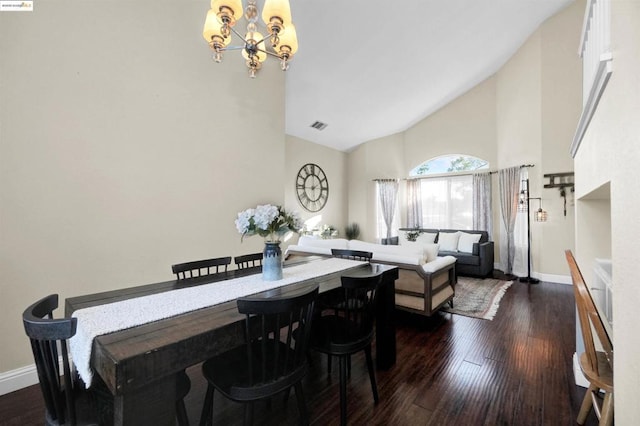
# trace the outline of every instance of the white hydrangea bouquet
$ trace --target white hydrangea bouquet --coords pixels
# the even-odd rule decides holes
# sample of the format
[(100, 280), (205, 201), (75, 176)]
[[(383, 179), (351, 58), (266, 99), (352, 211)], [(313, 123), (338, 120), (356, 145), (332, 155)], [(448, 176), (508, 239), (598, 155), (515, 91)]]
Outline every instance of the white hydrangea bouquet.
[(259, 235), (265, 238), (265, 242), (280, 242), (280, 238), (289, 232), (299, 233), (304, 225), (297, 212), (286, 212), (281, 206), (267, 205), (258, 205), (255, 209), (251, 208), (238, 213), (237, 219), (235, 221), (236, 228), (243, 238), (246, 236)]

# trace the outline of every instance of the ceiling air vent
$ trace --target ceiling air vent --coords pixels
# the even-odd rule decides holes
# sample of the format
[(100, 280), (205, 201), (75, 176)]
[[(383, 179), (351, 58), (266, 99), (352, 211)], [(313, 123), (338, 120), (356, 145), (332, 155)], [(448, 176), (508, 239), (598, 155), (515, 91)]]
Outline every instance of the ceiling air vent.
[(314, 128), (320, 131), (325, 129), (327, 126), (327, 124), (319, 121), (315, 121), (310, 127)]

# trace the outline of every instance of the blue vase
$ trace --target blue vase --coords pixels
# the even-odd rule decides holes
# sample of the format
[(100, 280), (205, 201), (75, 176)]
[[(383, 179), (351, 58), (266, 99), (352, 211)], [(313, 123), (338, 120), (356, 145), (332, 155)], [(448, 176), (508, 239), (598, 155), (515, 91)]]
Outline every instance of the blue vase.
[(262, 277), (264, 281), (272, 281), (281, 280), (283, 276), (282, 253), (280, 246), (280, 242), (265, 242), (265, 247), (263, 252), (262, 273)]

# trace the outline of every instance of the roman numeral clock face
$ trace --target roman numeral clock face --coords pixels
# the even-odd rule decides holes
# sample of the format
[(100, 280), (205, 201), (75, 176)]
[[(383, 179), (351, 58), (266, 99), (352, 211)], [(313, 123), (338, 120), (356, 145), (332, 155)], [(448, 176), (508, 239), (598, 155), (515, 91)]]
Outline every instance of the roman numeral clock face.
[(296, 178), (296, 194), (301, 205), (309, 212), (316, 212), (322, 209), (325, 205), (327, 201), (329, 192), (328, 180), (323, 170), (317, 164), (309, 163), (301, 167)]

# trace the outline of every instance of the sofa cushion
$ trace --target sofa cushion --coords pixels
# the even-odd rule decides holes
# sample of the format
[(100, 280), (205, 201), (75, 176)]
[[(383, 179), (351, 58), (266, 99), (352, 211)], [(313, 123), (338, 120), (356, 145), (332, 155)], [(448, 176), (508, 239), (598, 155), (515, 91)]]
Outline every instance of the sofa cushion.
[(422, 267), (425, 272), (430, 273), (436, 272), (446, 266), (456, 263), (456, 257), (452, 256), (438, 256), (435, 260), (425, 264)]
[(348, 241), (345, 239), (324, 239), (316, 238), (312, 236), (303, 235), (299, 237), (298, 244), (299, 246), (308, 247), (330, 248), (343, 249), (348, 249)]
[(457, 264), (469, 265), (473, 265), (475, 266), (480, 265), (480, 256), (469, 254), (470, 253), (452, 252), (440, 251), (438, 256), (454, 256), (457, 260)]
[(460, 232), (459, 235), (458, 245), (457, 248), (458, 252), (469, 253), (473, 253), (473, 247), (474, 243), (478, 243), (482, 235), (480, 234), (473, 234), (464, 232)]
[(331, 255), (332, 253), (330, 247), (323, 247), (307, 246), (295, 245), (291, 245), (287, 247), (285, 254), (285, 258), (288, 253), (293, 252), (301, 252), (322, 255)]
[(440, 232), (438, 236), (438, 242), (441, 251), (456, 252), (458, 251), (458, 243), (460, 235), (460, 232), (452, 232), (450, 233)]
[(348, 243), (348, 249), (366, 251), (373, 253), (373, 259), (402, 263), (417, 264), (424, 264), (426, 257), (424, 247), (421, 245), (406, 246), (390, 245), (384, 245), (366, 242), (358, 240), (350, 240)]
[(373, 262), (377, 261), (411, 265), (424, 265), (424, 258), (422, 254), (418, 255), (396, 254), (387, 253), (381, 252), (374, 252), (372, 259)]
[(439, 245), (437, 244), (424, 244), (419, 242), (415, 242), (407, 241), (401, 246), (399, 246), (399, 252), (414, 253), (421, 253), (424, 258), (424, 262), (429, 262), (435, 260), (438, 255)]

